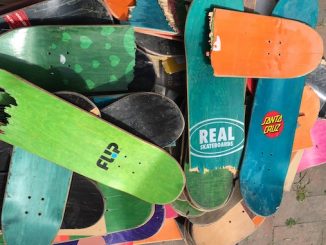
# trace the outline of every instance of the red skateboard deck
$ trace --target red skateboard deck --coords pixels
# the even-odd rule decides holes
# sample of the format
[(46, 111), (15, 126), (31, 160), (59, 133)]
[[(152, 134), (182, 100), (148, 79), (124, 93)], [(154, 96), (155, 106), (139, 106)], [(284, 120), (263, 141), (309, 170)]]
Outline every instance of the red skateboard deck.
[(219, 9), (215, 9), (212, 15), (211, 28), (212, 32), (211, 41), (212, 45), (211, 56), (211, 63), (213, 67), (215, 76), (221, 76), (267, 78), (291, 78), (303, 76), (312, 71), (319, 65), (323, 54), (323, 40), (315, 30), (300, 22), (281, 18), (264, 16)]

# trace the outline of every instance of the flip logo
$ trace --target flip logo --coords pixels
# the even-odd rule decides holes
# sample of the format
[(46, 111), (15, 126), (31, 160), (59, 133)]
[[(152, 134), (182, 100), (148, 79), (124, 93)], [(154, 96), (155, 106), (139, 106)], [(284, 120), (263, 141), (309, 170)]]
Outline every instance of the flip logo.
[(280, 113), (276, 111), (270, 111), (272, 112), (268, 112), (264, 117), (261, 125), (264, 135), (270, 138), (274, 138), (280, 136), (284, 128), (284, 124), (283, 115)]
[(190, 129), (190, 154), (202, 158), (216, 158), (232, 154), (239, 151), (243, 148), (244, 140), (244, 126), (243, 122), (237, 120), (226, 118), (215, 118), (200, 122)]
[(120, 152), (119, 149), (118, 145), (115, 143), (110, 143), (104, 151), (103, 153), (97, 161), (97, 166), (105, 170), (108, 170), (108, 165), (109, 163), (113, 163), (118, 156)]

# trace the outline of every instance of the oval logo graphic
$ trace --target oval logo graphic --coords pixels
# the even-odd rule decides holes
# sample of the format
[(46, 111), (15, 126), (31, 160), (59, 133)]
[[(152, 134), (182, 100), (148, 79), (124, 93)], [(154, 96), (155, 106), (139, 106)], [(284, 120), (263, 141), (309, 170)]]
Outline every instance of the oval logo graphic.
[(203, 158), (214, 158), (226, 156), (242, 150), (244, 145), (244, 123), (240, 121), (232, 119), (226, 118), (216, 118), (203, 121), (197, 124), (190, 129), (190, 153), (195, 156)]
[(282, 114), (276, 111), (270, 111), (272, 112), (268, 112), (264, 117), (261, 125), (264, 135), (270, 138), (274, 138), (280, 136), (284, 128), (284, 122)]

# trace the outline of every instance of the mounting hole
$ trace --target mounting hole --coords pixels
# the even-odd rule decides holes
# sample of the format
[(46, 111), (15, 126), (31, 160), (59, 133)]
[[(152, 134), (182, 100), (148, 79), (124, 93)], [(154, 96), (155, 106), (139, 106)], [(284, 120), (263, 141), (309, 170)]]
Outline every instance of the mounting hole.
[(25, 211), (25, 214), (28, 214), (28, 211)]
[(46, 199), (42, 197), (41, 200), (42, 201), (44, 201)]
[(135, 174), (134, 170), (132, 173), (133, 174)]
[(48, 55), (51, 55), (51, 52), (48, 52)]
[(272, 169), (269, 169), (271, 168), (267, 169), (269, 171)]
[(43, 213), (38, 213), (38, 216), (41, 216), (42, 214)]
[(127, 158), (127, 156), (124, 156), (124, 158)]
[(268, 40), (268, 43), (271, 43), (271, 40)]
[(233, 222), (229, 220), (230, 225), (231, 223)]
[(71, 68), (71, 65), (69, 64), (68, 63), (68, 67)]
[(28, 196), (28, 199), (31, 199), (31, 196)]
[(104, 211), (109, 212), (109, 210), (107, 209)]
[(139, 162), (139, 166), (140, 165), (143, 163)]
[(277, 54), (280, 56), (281, 56), (281, 53)]
[(273, 154), (271, 153), (268, 155), (273, 156)]
[(245, 213), (244, 209), (242, 212), (243, 213)]
[(122, 166), (118, 165), (118, 169), (119, 168)]
[(281, 40), (280, 42), (279, 40), (279, 44), (282, 44)]
[(267, 54), (270, 55), (270, 53)]
[(70, 54), (68, 50), (66, 53), (68, 56)]

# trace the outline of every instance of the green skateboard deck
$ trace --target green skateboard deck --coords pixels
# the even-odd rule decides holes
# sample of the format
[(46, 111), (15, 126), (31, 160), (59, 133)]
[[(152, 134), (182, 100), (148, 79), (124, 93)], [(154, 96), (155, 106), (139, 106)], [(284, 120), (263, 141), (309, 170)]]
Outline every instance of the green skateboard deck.
[(106, 233), (111, 233), (120, 231), (125, 230), (137, 228), (145, 223), (150, 219), (154, 212), (154, 205), (141, 200), (133, 196), (128, 194), (108, 187), (101, 184), (97, 184), (102, 193), (104, 197), (106, 207), (104, 215), (106, 227)]
[[(66, 200), (71, 178), (71, 172), (66, 169), (50, 163), (47, 161), (20, 148), (16, 147), (14, 149), (8, 176), (2, 212), (2, 230), (6, 244), (10, 245), (21, 244), (33, 244), (38, 245), (51, 244), (60, 228), (63, 217)], [(47, 182), (44, 182), (44, 178), (38, 178), (40, 174), (46, 176)], [(56, 183), (54, 186), (45, 183)]]
[(209, 43), (209, 28), (208, 13), (213, 10), (213, 7), (219, 7), (243, 11), (243, 1), (239, 0), (234, 1), (218, 0), (194, 0), (192, 3), (188, 13), (185, 30), (185, 39), (187, 66), (188, 107), (190, 164), (189, 168), (185, 168), (187, 179), (187, 190), (192, 202), (200, 209), (209, 210), (216, 209), (224, 205), (228, 199), (233, 187), (233, 178), (237, 174), (244, 142), (244, 115), (245, 109), (244, 104), (245, 84), (245, 80), (240, 78), (230, 78), (214, 77), (209, 59), (205, 56), (205, 52), (210, 50)]
[(118, 91), (127, 90), (134, 77), (135, 55), (135, 39), (133, 29), (129, 26), (122, 26), (97, 25), (93, 26), (41, 26), (17, 29), (6, 33), (0, 36), (0, 67), (20, 76), (37, 85), (49, 91), (69, 90), (82, 93), (85, 92)]
[(195, 208), (186, 200), (180, 200), (178, 199), (172, 203), (172, 206), (177, 213), (182, 216), (189, 218), (197, 217), (201, 216), (205, 214), (206, 213)]
[(6, 106), (2, 115), (2, 122), (0, 139), (11, 144), (22, 148), (59, 165), (106, 185), (133, 195), (148, 202), (163, 204), (174, 201), (181, 193), (185, 182), (183, 173), (178, 163), (163, 150), (136, 137), (60, 99), (8, 72), (0, 70), (0, 87), (15, 101)]

